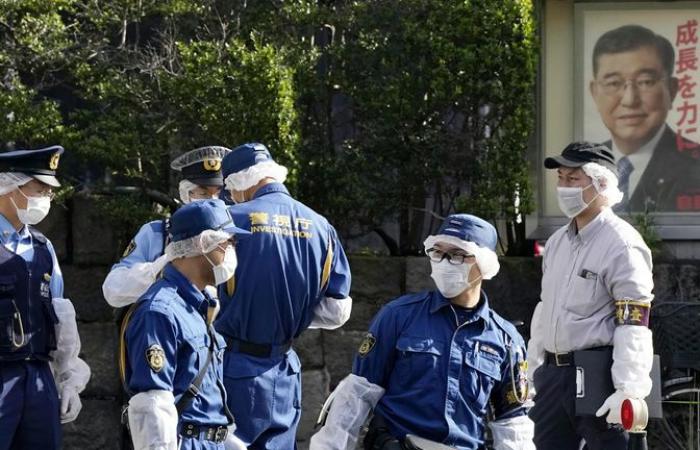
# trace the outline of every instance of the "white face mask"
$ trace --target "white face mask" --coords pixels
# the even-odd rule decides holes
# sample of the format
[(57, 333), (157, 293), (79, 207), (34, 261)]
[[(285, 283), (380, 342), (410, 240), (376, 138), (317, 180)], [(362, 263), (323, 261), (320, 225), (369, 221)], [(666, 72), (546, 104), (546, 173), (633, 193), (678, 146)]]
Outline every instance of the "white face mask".
[(585, 202), (583, 198), (583, 191), (594, 185), (592, 183), (584, 188), (578, 187), (557, 187), (557, 193), (558, 203), (561, 210), (569, 219), (575, 217), (585, 210), (598, 196), (598, 194), (588, 203)]
[(431, 261), (432, 272), (431, 276), (435, 282), (440, 293), (446, 298), (450, 299), (457, 296), (472, 286), (477, 282), (480, 277), (470, 282), (468, 280), (469, 274), (475, 263), (465, 263), (458, 265), (453, 265), (444, 259), (438, 263)]
[(226, 282), (233, 276), (237, 267), (237, 256), (234, 247), (230, 246), (225, 249), (223, 262), (215, 266), (208, 257), (204, 255), (207, 260), (212, 266), (215, 279), (215, 284), (217, 286)]
[(42, 221), (48, 214), (51, 206), (51, 200), (49, 196), (29, 197), (24, 194), (21, 189), (17, 189), (27, 200), (27, 205), (26, 209), (21, 209), (17, 207), (17, 205), (12, 198), (10, 198), (17, 211), (18, 218), (23, 224), (30, 225), (35, 225)]

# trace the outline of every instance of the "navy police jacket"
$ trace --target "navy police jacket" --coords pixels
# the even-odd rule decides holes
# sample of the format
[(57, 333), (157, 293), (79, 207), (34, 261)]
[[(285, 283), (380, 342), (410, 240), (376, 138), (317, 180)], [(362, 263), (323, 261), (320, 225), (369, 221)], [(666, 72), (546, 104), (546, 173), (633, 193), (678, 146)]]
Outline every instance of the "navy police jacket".
[(491, 405), (496, 420), (527, 414), (527, 410), (520, 402), (525, 398), (527, 389), (525, 347), (523, 339), (512, 325), (490, 309), (484, 292), (478, 306), (472, 310), (455, 307), (437, 291), (402, 296), (384, 306), (374, 319), (354, 361), (353, 373), (385, 389), (385, 393), (376, 406), (375, 412), (384, 418), (392, 435), (402, 438), (409, 433), (462, 449), (476, 449), (482, 447), (487, 408)]
[[(291, 197), (282, 183), (273, 183), (262, 186), (251, 201), (234, 205), (229, 209), (236, 225), (250, 231), (253, 235), (235, 245), (239, 263), (234, 277), (218, 292), (222, 303), (222, 310), (216, 323), (217, 330), (226, 336), (257, 344), (282, 345), (297, 337), (312, 322), (314, 309), (324, 297), (343, 299), (348, 297), (351, 279), (349, 265), (335, 230), (325, 218)], [(263, 367), (238, 367), (233, 370), (253, 376), (267, 369)]]
[(207, 359), (210, 345), (214, 345), (215, 352), (199, 390), (189, 407), (182, 412), (180, 421), (210, 426), (227, 425), (229, 421), (225, 409), (226, 399), (222, 379), (222, 364), (225, 345), (220, 335), (213, 333), (216, 342), (212, 342), (206, 321), (207, 309), (214, 303), (169, 263), (163, 271), (163, 277), (154, 283), (142, 297), (129, 322), (126, 332), (127, 363), (126, 378), (129, 390), (134, 394), (151, 390), (172, 391), (177, 402), (196, 377), (200, 369)]

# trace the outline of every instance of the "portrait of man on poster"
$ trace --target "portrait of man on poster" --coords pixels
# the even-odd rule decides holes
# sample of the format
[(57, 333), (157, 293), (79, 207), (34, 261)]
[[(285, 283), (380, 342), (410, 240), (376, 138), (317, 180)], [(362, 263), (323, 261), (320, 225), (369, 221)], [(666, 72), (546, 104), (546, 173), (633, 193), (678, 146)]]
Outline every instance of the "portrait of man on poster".
[[(591, 55), (593, 72), (588, 87), (596, 109), (611, 138), (604, 143), (614, 152), (619, 175), (620, 189), (625, 195), (617, 209), (619, 213), (644, 211), (655, 212), (700, 212), (700, 145), (685, 136), (696, 133), (697, 111), (695, 86), (698, 80), (696, 43), (697, 39), (697, 20), (687, 21), (685, 34), (679, 26), (675, 46), (665, 37), (643, 26), (632, 24), (620, 26), (603, 33), (596, 41)], [(674, 107), (680, 120), (670, 120), (669, 113)], [(684, 48), (693, 49), (694, 53), (684, 52)]]

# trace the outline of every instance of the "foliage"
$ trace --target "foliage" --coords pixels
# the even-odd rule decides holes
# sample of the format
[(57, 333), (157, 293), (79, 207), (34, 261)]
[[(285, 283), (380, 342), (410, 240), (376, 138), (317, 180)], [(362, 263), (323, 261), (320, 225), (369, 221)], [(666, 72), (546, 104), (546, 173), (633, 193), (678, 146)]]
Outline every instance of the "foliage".
[(632, 223), (642, 237), (644, 241), (651, 251), (653, 260), (658, 260), (664, 253), (664, 248), (662, 239), (659, 236), (656, 230), (653, 216), (646, 208), (644, 212), (632, 215)]
[[(253, 2), (246, 0), (52, 0), (0, 1), (0, 79), (5, 88), (0, 93), (0, 144), (19, 147), (61, 143), (68, 149), (62, 168), (68, 168), (78, 190), (113, 191), (115, 184), (166, 191), (173, 183), (169, 168), (170, 158), (196, 146), (211, 144), (233, 147), (249, 140), (263, 141), (290, 170), (290, 183), (298, 197), (328, 216), (346, 238), (374, 230), (383, 237), (394, 254), (416, 253), (425, 232), (434, 230), (441, 216), (457, 211), (468, 211), (490, 219), (505, 219), (510, 225), (509, 242), (523, 239), (524, 224), (517, 219), (533, 209), (525, 155), (533, 123), (532, 109), (536, 43), (531, 0), (441, 2), (433, 0), (350, 1), (304, 0)], [(109, 206), (110, 219), (130, 228), (124, 208), (130, 201)], [(157, 215), (153, 201), (139, 199), (133, 217)], [(399, 223), (399, 240), (393, 239), (386, 224)]]
[(302, 172), (311, 174), (300, 179), (302, 194), (332, 216), (344, 219), (344, 231), (380, 230), (387, 219), (398, 218), (400, 230), (399, 242), (388, 242), (393, 253), (418, 253), (424, 232), (435, 230), (440, 217), (456, 211), (468, 211), (490, 219), (505, 219), (513, 224), (533, 207), (525, 154), (533, 127), (533, 103), (536, 48), (531, 2), (519, 0), (496, 2), (440, 2), (421, 0), (334, 3), (327, 11), (326, 23), (332, 24), (333, 38), (324, 55), (324, 69), (305, 74), (302, 102), (307, 113), (302, 119)]
[[(248, 29), (242, 34), (241, 20), (247, 16), (260, 17), (276, 9), (275, 5), (248, 7), (245, 1), (232, 2), (183, 0), (158, 1), (154, 0), (94, 2), (90, 0), (24, 1), (0, 0), (0, 77), (5, 87), (0, 94), (0, 141), (7, 147), (36, 147), (60, 142), (67, 150), (66, 159), (78, 184), (93, 190), (111, 189), (110, 183), (147, 187), (167, 192), (170, 184), (169, 162), (173, 156), (200, 145), (224, 145), (230, 147), (252, 140), (264, 141), (291, 170), (291, 183), (296, 175), (296, 152), (299, 139), (295, 106), (294, 65), (287, 65), (285, 48), (264, 43)], [(116, 207), (111, 217), (126, 227), (125, 217)], [(150, 208), (149, 203), (139, 202), (133, 206)], [(285, 14), (292, 14), (295, 8), (284, 6)]]

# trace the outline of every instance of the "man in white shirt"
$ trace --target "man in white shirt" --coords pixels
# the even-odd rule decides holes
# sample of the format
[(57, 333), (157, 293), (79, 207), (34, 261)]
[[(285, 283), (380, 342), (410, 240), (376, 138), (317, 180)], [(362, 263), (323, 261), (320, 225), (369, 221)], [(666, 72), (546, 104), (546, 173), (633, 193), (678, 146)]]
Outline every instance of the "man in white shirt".
[[(582, 437), (590, 450), (627, 450), (627, 435), (621, 427), (620, 408), (625, 398), (644, 399), (651, 390), (650, 374), (653, 354), (651, 332), (647, 327), (653, 286), (651, 253), (638, 232), (629, 224), (615, 215), (611, 208), (622, 199), (622, 194), (618, 188), (614, 157), (604, 145), (584, 142), (569, 144), (559, 156), (545, 159), (545, 168), (558, 170), (557, 194), (561, 210), (572, 220), (553, 234), (547, 242), (544, 253), (541, 301), (536, 307), (531, 324), (531, 338), (528, 344), (528, 377), (536, 393), (530, 415), (535, 424), (535, 444), (538, 450), (578, 450)], [(599, 361), (607, 360), (612, 352), (611, 383), (615, 389), (599, 407), (594, 415), (585, 416), (576, 411), (577, 369), (576, 355), (579, 350), (600, 351)]]

